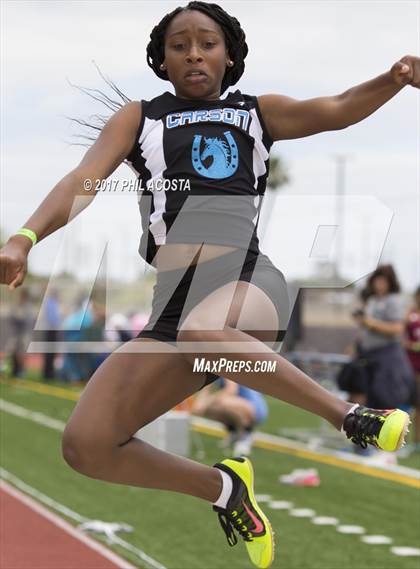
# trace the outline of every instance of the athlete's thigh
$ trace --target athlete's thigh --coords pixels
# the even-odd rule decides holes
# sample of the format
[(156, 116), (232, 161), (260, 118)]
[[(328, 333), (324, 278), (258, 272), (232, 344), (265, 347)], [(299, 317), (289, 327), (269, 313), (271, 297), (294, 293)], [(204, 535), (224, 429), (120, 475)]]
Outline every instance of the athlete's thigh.
[(192, 309), (181, 325), (181, 330), (193, 330), (198, 328), (208, 330), (220, 330), (226, 325), (244, 331), (250, 335), (271, 345), (276, 341), (279, 324), (279, 318), (275, 307), (272, 301), (266, 293), (254, 284), (242, 281), (228, 283), (214, 291)]
[[(144, 338), (129, 342), (109, 356), (96, 371), (88, 383), (67, 425), (66, 430), (81, 432), (90, 440), (100, 438), (110, 444), (123, 444), (138, 430), (201, 388), (205, 380), (204, 373), (193, 373), (191, 365), (182, 356), (174, 346)], [(158, 353), (149, 353), (147, 344), (162, 347)], [(131, 351), (140, 348), (141, 352)]]

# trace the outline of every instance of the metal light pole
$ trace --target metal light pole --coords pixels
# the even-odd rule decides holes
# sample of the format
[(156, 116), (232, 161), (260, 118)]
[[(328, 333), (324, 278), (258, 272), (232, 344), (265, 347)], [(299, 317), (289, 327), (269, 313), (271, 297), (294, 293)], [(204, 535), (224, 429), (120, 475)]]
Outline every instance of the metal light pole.
[(337, 228), (336, 248), (334, 266), (334, 274), (335, 278), (340, 278), (340, 270), (339, 265), (343, 256), (344, 248), (344, 221), (343, 198), (345, 194), (346, 163), (349, 157), (348, 155), (334, 155), (334, 159), (336, 166), (335, 194), (336, 196), (336, 206), (335, 217)]

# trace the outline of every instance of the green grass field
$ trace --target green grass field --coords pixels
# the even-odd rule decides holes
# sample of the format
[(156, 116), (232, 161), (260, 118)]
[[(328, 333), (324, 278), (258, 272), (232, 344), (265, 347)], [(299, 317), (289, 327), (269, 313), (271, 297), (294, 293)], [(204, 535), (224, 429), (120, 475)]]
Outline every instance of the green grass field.
[[(26, 483), (84, 516), (93, 519), (125, 522), (135, 527), (135, 532), (121, 536), (170, 569), (238, 569), (251, 567), (242, 542), (232, 549), (228, 546), (215, 514), (206, 502), (185, 495), (115, 485), (89, 479), (71, 470), (61, 457), (59, 432), (24, 418), (1, 412), (1, 465)], [(256, 493), (271, 494), (275, 500), (291, 500), (296, 507), (313, 508), (319, 515), (338, 517), (341, 523), (364, 526), (368, 534), (382, 534), (393, 538), (393, 545), (419, 547), (420, 525), (420, 498), (418, 490), (403, 484), (389, 481), (271, 451), (255, 448), (252, 458), (256, 473)], [(315, 526), (307, 519), (292, 518), (286, 511), (267, 510), (276, 534), (277, 544), (274, 568), (317, 569), (366, 569), (419, 569), (420, 558), (398, 557), (391, 554), (387, 545), (372, 546), (362, 543), (357, 535), (341, 535), (329, 526)], [(32, 392), (16, 384), (1, 384), (2, 399), (65, 422), (76, 402), (64, 398)], [(270, 417), (266, 430), (277, 434), (280, 426), (319, 426), (319, 419), (270, 399)], [(278, 484), (278, 476), (295, 468), (307, 468), (311, 466), (318, 468), (322, 480), (320, 488), (294, 488)], [(206, 451), (204, 462), (211, 465), (222, 457), (215, 437), (201, 435)], [(115, 551), (140, 567), (145, 567), (135, 556), (116, 546)], [(410, 466), (420, 467), (417, 459), (411, 459)]]

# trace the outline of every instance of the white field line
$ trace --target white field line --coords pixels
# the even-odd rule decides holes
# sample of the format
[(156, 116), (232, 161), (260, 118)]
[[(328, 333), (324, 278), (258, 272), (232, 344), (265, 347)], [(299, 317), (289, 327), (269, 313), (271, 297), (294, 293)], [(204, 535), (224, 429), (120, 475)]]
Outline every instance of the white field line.
[[(35, 489), (4, 469), (0, 467), (0, 478), (7, 480), (22, 491), (32, 496), (37, 500), (80, 524), (91, 521), (89, 518), (84, 517)], [(48, 417), (40, 413), (34, 413), (11, 403), (0, 399), (0, 409), (23, 418), (29, 419), (48, 427), (57, 430), (62, 431), (65, 424), (59, 421), (52, 420)], [(166, 569), (166, 567), (148, 555), (142, 550), (136, 547), (122, 539), (114, 533), (112, 537), (112, 542), (133, 553), (152, 568), (157, 569)], [(27, 414), (23, 413), (27, 410)]]
[[(315, 525), (329, 527), (342, 534), (357, 536), (361, 542), (374, 547), (380, 545), (388, 545), (394, 542), (393, 538), (382, 535), (368, 535), (365, 528), (360, 526), (340, 524), (340, 519), (318, 515), (314, 510), (306, 508), (294, 508), (293, 502), (281, 501), (268, 501), (267, 505), (269, 509), (283, 511), (290, 516), (308, 520)], [(389, 552), (395, 555), (416, 557), (420, 556), (420, 549), (409, 546), (394, 547), (389, 547)]]
[(102, 556), (112, 562), (120, 569), (136, 569), (134, 566), (97, 542), (76, 529), (70, 524), (31, 498), (2, 480), (0, 480), (0, 489), (16, 499), (31, 509), (50, 521), (59, 528), (97, 552)]
[(42, 413), (32, 411), (3, 399), (0, 399), (0, 411), (4, 411), (8, 413), (22, 418), (27, 419), (58, 431), (64, 431), (65, 426), (64, 422), (50, 417)]
[[(371, 465), (362, 457), (349, 453), (338, 452), (323, 448), (318, 451), (310, 449), (314, 455), (337, 457), (346, 462), (360, 464), (406, 476), (409, 476), (420, 481), (420, 470), (398, 465), (394, 465), (390, 464), (386, 465), (379, 464)], [(0, 398), (0, 411), (4, 411), (19, 417), (30, 420), (42, 425), (62, 432), (65, 426), (64, 422), (52, 418), (42, 413), (32, 411)], [(260, 432), (256, 432), (254, 436), (254, 440), (264, 442), (280, 444), (289, 449), (308, 450), (305, 444), (281, 437)], [(219, 422), (193, 416), (191, 418), (193, 424), (211, 427), (223, 433), (224, 432)]]
[[(0, 467), (0, 477), (10, 482), (15, 487), (39, 501), (69, 518), (75, 521), (79, 524), (91, 521), (87, 518), (70, 509), (30, 486), (8, 471)], [(166, 569), (166, 567), (148, 555), (143, 551), (122, 539), (118, 536), (114, 534), (112, 537), (112, 543), (117, 543), (122, 547), (138, 556), (142, 561), (154, 569)]]
[[(40, 493), (0, 467), (0, 477), (8, 479), (16, 486), (21, 488), (27, 493), (32, 495), (67, 516), (81, 523), (88, 520), (48, 497)], [(62, 431), (65, 425), (63, 422), (55, 420), (41, 413), (33, 412), (4, 400), (0, 398), (0, 410), (31, 420), (51, 428)], [(133, 552), (156, 569), (166, 569), (166, 568), (129, 543), (114, 535), (112, 540), (126, 549)], [(279, 437), (258, 432), (256, 433), (255, 440), (263, 440), (269, 442), (276, 442), (290, 448), (306, 450), (305, 445)], [(420, 477), (420, 471), (404, 467), (400, 467), (393, 465), (388, 465), (387, 469), (403, 474), (407, 474), (416, 478)], [(192, 422), (197, 424), (222, 430), (219, 422), (192, 416)], [(358, 457), (352, 457), (349, 461), (364, 464), (363, 460)], [(334, 452), (326, 450), (321, 453), (314, 454), (327, 454), (333, 456), (337, 456)], [(316, 511), (312, 511), (310, 516), (304, 516), (313, 519), (317, 517)], [(396, 555), (403, 554), (392, 551), (399, 548), (390, 548), (390, 551)], [(404, 555), (418, 555), (418, 553), (408, 552)], [(413, 548), (400, 548), (409, 550)], [(332, 524), (333, 528), (337, 524)]]
[[(376, 469), (383, 470), (411, 477), (420, 481), (420, 470), (415, 469), (399, 465), (387, 464), (382, 465), (377, 464), (373, 465), (368, 463), (364, 458), (354, 454), (334, 451), (324, 448), (317, 450), (311, 449), (311, 453), (322, 456), (328, 456), (340, 458), (341, 460), (362, 465), (371, 466)], [(52, 418), (42, 413), (32, 411), (0, 398), (0, 410), (21, 417), (62, 432), (65, 426), (64, 422)], [(280, 444), (289, 449), (308, 450), (306, 445), (302, 443), (278, 436), (264, 433), (257, 431), (254, 436), (255, 442), (261, 441), (262, 442)], [(199, 417), (193, 416), (191, 418), (192, 424), (207, 426), (219, 430), (222, 434), (224, 431), (219, 422)]]

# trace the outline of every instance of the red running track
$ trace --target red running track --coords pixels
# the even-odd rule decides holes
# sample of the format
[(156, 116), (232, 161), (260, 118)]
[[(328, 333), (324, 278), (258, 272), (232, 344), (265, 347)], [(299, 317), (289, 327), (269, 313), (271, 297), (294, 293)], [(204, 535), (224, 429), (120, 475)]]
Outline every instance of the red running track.
[(98, 542), (87, 536), (65, 521), (7, 483), (0, 482), (0, 569), (135, 569), (133, 565), (121, 558)]

